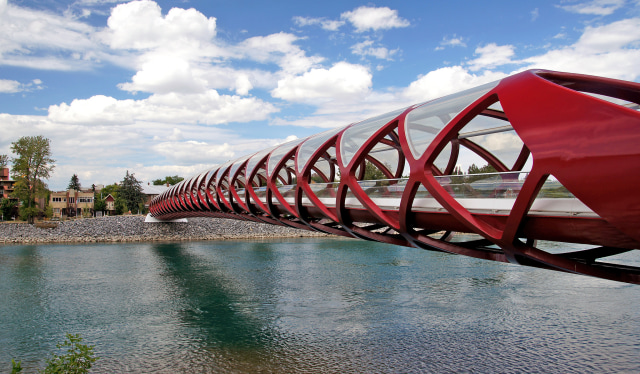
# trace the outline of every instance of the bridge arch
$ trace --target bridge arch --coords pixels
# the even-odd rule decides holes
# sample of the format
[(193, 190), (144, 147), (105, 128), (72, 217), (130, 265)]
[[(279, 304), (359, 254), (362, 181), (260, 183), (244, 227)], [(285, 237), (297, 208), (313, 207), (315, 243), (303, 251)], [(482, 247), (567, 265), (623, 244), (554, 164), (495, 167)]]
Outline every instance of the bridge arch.
[[(251, 154), (205, 171), (176, 185), (152, 201), (149, 213), (161, 220), (193, 216), (208, 216), (251, 220), (359, 238), (588, 275), (625, 282), (640, 283), (640, 267), (632, 263), (606, 262), (601, 260), (622, 253), (637, 255), (640, 247), (640, 151), (640, 84), (591, 76), (540, 70), (531, 70), (472, 89), (408, 107)], [(586, 249), (545, 252), (535, 246), (538, 239), (592, 246)], [(461, 172), (471, 162), (479, 173)]]

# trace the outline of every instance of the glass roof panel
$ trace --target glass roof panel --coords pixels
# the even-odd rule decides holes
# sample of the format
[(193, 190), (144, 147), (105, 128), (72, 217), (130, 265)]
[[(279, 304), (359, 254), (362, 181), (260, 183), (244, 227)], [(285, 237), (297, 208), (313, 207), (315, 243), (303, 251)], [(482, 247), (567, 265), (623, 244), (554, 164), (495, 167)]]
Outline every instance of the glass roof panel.
[(257, 166), (258, 162), (276, 148), (277, 146), (273, 147), (270, 147), (261, 151), (257, 153), (252, 156), (251, 157), (247, 164), (246, 171), (245, 175), (250, 175), (253, 171), (256, 166)]
[(268, 160), (267, 165), (267, 169), (270, 176), (272, 174), (276, 166), (286, 154), (302, 142), (308, 138), (304, 138), (302, 139), (297, 139), (293, 141), (284, 144), (280, 146), (271, 153)]
[(409, 148), (414, 158), (420, 158), (436, 135), (460, 112), (476, 100), (496, 86), (500, 81), (496, 81), (475, 88), (434, 100), (424, 104), (408, 113), (404, 123), (405, 129), (408, 139)]
[(306, 165), (306, 164), (315, 151), (325, 144), (327, 140), (336, 134), (340, 131), (344, 129), (344, 127), (329, 130), (311, 137), (302, 144), (299, 149), (297, 153), (297, 171), (301, 172)]
[(340, 148), (343, 166), (347, 166), (355, 155), (356, 153), (375, 132), (398, 116), (407, 109), (403, 108), (375, 117), (365, 120), (350, 127), (341, 135)]
[(244, 161), (246, 161), (252, 155), (247, 155), (245, 156), (240, 158), (234, 161), (232, 166), (231, 167), (230, 171), (229, 176), (232, 177), (240, 167)]

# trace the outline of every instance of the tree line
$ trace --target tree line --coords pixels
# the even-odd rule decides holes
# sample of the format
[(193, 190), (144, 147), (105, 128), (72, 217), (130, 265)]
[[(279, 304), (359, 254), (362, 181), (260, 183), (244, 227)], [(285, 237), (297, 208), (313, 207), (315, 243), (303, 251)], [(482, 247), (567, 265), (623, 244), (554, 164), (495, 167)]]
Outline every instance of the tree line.
[[(52, 208), (48, 205), (50, 193), (45, 182), (49, 178), (55, 167), (55, 161), (52, 157), (50, 140), (41, 135), (22, 137), (11, 144), (11, 150), (15, 157), (0, 154), (0, 168), (6, 168), (11, 161), (11, 175), (14, 181), (14, 191), (9, 198), (3, 198), (0, 202), (0, 211), (5, 219), (11, 217), (17, 206), (20, 219), (33, 223), (35, 218), (43, 215), (51, 218)], [(142, 184), (128, 169), (122, 181), (106, 186), (101, 190), (96, 190), (96, 185), (91, 185), (94, 193), (94, 211), (105, 211), (107, 206), (105, 199), (110, 195), (115, 199), (115, 214), (122, 214), (128, 211), (134, 213), (145, 213), (144, 196), (142, 189)], [(153, 181), (155, 185), (174, 184), (184, 179), (175, 175)], [(67, 189), (80, 191), (82, 187), (78, 175), (73, 173)], [(36, 200), (45, 198), (46, 208), (38, 207)]]

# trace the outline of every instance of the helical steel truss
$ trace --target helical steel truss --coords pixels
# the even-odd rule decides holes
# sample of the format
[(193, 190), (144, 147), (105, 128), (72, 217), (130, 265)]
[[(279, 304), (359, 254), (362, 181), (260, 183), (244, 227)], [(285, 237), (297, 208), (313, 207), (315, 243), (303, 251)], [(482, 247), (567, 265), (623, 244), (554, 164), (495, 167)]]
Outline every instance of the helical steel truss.
[[(623, 282), (640, 283), (638, 252), (640, 242), (640, 83), (532, 69), (489, 84), (385, 114), (245, 156), (186, 179), (155, 198), (150, 205), (150, 214), (161, 220), (201, 216), (251, 220), (400, 245), (588, 275)], [(559, 242), (558, 250), (541, 250), (536, 244), (541, 240)], [(471, 166), (462, 172), (460, 165)]]

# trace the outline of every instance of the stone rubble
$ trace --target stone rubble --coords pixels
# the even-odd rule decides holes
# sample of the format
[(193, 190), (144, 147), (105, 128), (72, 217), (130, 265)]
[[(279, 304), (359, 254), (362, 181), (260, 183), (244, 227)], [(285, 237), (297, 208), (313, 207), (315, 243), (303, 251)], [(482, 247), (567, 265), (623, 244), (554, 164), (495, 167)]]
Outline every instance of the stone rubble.
[(0, 244), (59, 243), (110, 242), (171, 241), (200, 240), (252, 239), (287, 237), (301, 237), (326, 236), (321, 233), (281, 226), (229, 219), (215, 218), (189, 218), (187, 223), (172, 222), (152, 223), (144, 223), (145, 216), (112, 216), (106, 217), (61, 221), (56, 228), (41, 228), (24, 223), (0, 223)]

